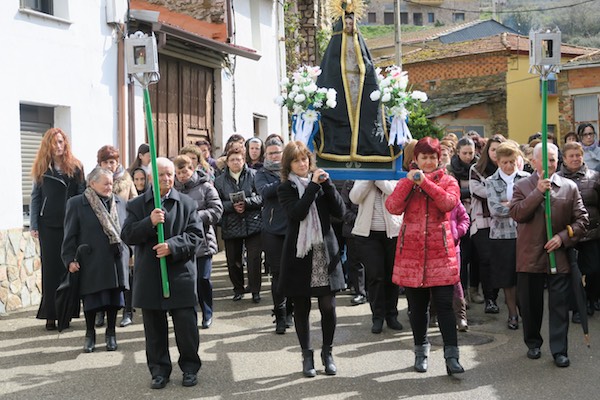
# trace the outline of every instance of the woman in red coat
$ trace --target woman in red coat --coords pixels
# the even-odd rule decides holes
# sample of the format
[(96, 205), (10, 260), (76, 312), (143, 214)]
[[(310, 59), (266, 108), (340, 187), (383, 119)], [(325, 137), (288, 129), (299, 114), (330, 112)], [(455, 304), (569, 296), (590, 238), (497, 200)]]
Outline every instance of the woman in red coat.
[(460, 199), (460, 190), (456, 180), (439, 167), (440, 147), (438, 140), (426, 137), (419, 140), (414, 149), (414, 158), (417, 168), (408, 172), (405, 178), (400, 180), (391, 196), (386, 200), (386, 207), (391, 214), (404, 214), (403, 222), (398, 240), (392, 279), (395, 284), (405, 287), (415, 347), (415, 362), (414, 367), (417, 372), (426, 372), (430, 346), (427, 336), (429, 302), (431, 298), (437, 310), (439, 327), (444, 341), (444, 354), (448, 375), (465, 372), (459, 362), (459, 353), (457, 344), (456, 321), (452, 306), (453, 298), (453, 285), (459, 281), (459, 268), (449, 220), (449, 215)]

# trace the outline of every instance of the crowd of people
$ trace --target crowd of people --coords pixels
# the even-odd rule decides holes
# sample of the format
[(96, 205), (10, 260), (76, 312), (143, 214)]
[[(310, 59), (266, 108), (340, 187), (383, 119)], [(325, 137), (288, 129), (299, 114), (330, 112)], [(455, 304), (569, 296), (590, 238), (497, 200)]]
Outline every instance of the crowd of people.
[[(498, 134), (486, 139), (474, 132), (409, 142), (404, 149), (405, 177), (399, 180), (333, 181), (327, 172), (316, 165), (314, 154), (301, 142), (284, 143), (283, 137), (273, 134), (264, 141), (235, 134), (228, 139), (223, 154), (213, 158), (208, 139), (183, 147), (175, 159), (156, 159), (161, 207), (155, 208), (149, 145), (139, 145), (137, 157), (127, 170), (120, 162), (119, 149), (107, 144), (97, 151), (97, 165), (85, 179), (82, 164), (72, 154), (67, 134), (56, 127), (46, 131), (32, 170), (31, 234), (40, 241), (42, 264), (42, 298), (37, 317), (46, 321), (46, 330), (57, 330), (56, 290), (65, 272), (79, 274), (86, 328), (83, 350), (89, 354), (96, 349), (96, 329), (105, 325), (106, 351), (117, 351), (117, 312), (122, 309), (121, 328), (134, 324), (134, 310), (141, 310), (152, 389), (165, 388), (173, 369), (168, 348), (168, 314), (172, 317), (184, 387), (196, 385), (200, 364), (198, 328), (209, 329), (213, 323), (212, 258), (219, 250), (218, 237), (223, 240), (233, 302), (239, 302), (249, 293), (254, 304), (261, 303), (262, 274), (270, 274), (275, 333), (283, 334), (294, 325), (302, 355), (302, 372), (307, 378), (317, 375), (308, 321), (313, 297), (317, 299), (322, 329), (321, 359), (327, 376), (338, 373), (333, 354), (336, 319), (336, 293), (348, 289), (352, 292), (350, 305), (370, 304), (372, 334), (380, 334), (384, 327), (397, 331), (405, 329), (399, 320), (398, 297), (406, 295), (415, 353), (414, 371), (427, 372), (430, 347), (428, 327), (438, 327), (442, 335), (448, 375), (465, 372), (459, 361), (458, 333), (469, 330), (468, 309), (481, 303), (485, 313), (499, 314), (498, 293), (503, 290), (509, 330), (522, 329), (529, 359), (540, 358), (544, 288), (548, 289), (551, 352), (557, 367), (568, 367), (567, 331), (569, 320), (576, 323), (600, 310), (600, 149), (593, 124), (583, 124), (565, 136), (561, 152), (550, 136), (547, 148), (548, 177), (544, 176), (541, 136), (536, 134), (523, 146)], [(582, 311), (572, 301), (573, 267), (585, 275), (587, 307)], [(547, 236), (544, 210), (550, 203), (552, 235)], [(557, 272), (550, 271), (548, 254), (552, 252)], [(166, 275), (161, 276), (160, 258), (166, 259)], [(159, 223), (164, 227), (164, 242), (157, 233)], [(160, 295), (167, 283), (171, 295)], [(79, 252), (81, 246), (89, 246), (90, 252)], [(545, 204), (544, 194), (550, 193), (551, 201)]]

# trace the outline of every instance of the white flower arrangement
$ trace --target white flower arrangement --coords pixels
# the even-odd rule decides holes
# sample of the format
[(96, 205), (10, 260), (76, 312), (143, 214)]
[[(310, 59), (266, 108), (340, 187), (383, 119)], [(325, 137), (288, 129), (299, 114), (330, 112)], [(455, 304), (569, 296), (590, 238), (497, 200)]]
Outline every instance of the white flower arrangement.
[(275, 98), (275, 103), (282, 107), (286, 107), (290, 113), (298, 115), (310, 110), (318, 111), (324, 109), (335, 108), (337, 104), (336, 100), (337, 94), (334, 88), (321, 88), (317, 87), (316, 83), (317, 77), (321, 74), (321, 70), (319, 66), (312, 67), (304, 65), (293, 73), (291, 79), (286, 77), (281, 82), (281, 94)]
[(408, 116), (410, 106), (418, 102), (423, 102), (427, 101), (427, 97), (426, 93), (420, 91), (416, 91), (411, 92), (407, 90), (408, 82), (408, 73), (397, 66), (392, 66), (385, 69), (385, 76), (379, 67), (376, 71), (378, 80), (379, 90), (373, 91), (370, 95), (371, 101), (376, 101), (380, 100), (384, 105), (387, 115), (398, 117), (404, 119)]
[(394, 65), (386, 68), (384, 76), (380, 67), (376, 69), (379, 89), (372, 92), (370, 95), (371, 101), (380, 101), (384, 106), (386, 115), (390, 120), (391, 125), (389, 143), (394, 144), (403, 145), (412, 139), (406, 121), (412, 107), (419, 102), (425, 102), (428, 98), (426, 93), (421, 91), (412, 91), (407, 90), (408, 84), (408, 73), (397, 66)]
[(312, 152), (314, 150), (312, 139), (318, 130), (320, 117), (320, 110), (337, 107), (337, 93), (335, 89), (331, 88), (321, 88), (317, 86), (316, 82), (322, 71), (319, 66), (313, 67), (303, 65), (293, 73), (291, 79), (286, 77), (281, 82), (281, 94), (275, 98), (275, 103), (282, 107), (286, 107), (292, 115), (292, 129), (294, 140), (299, 140), (305, 143)]

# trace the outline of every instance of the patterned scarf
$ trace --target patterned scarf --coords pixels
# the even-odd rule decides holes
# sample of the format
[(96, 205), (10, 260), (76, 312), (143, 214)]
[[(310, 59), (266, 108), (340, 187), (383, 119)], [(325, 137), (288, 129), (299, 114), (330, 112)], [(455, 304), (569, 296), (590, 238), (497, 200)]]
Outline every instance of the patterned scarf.
[(83, 192), (90, 205), (94, 213), (98, 219), (106, 236), (108, 237), (110, 244), (122, 243), (120, 236), (121, 228), (117, 213), (117, 210), (114, 198), (110, 206), (110, 214), (109, 212), (96, 192), (90, 187), (89, 187)]
[[(324, 242), (321, 225), (315, 201), (313, 201), (310, 206), (309, 211), (305, 219), (300, 222), (296, 248), (297, 246), (296, 257), (303, 258), (310, 252), (315, 245), (321, 244)], [(304, 195), (306, 188), (310, 182), (312, 174), (305, 178), (300, 177), (293, 173), (290, 173), (288, 177), (289, 180), (296, 185), (300, 199)]]

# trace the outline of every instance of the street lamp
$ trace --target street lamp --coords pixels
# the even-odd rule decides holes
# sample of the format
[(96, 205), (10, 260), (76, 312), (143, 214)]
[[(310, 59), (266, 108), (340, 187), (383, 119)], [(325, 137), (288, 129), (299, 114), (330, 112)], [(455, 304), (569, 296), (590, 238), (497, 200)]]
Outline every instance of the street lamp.
[[(539, 75), (542, 81), (542, 153), (543, 159), (544, 179), (548, 179), (547, 124), (547, 108), (548, 76), (552, 73), (558, 73), (560, 69), (561, 55), (561, 31), (556, 27), (554, 30), (545, 29), (547, 30), (530, 31), (530, 46), (529, 50), (530, 68), (529, 72)], [(550, 203), (550, 191), (548, 190), (545, 194), (546, 227), (547, 241), (553, 237), (552, 231)], [(551, 274), (556, 274), (557, 272), (555, 256), (554, 252), (550, 252), (549, 257)]]
[[(156, 160), (156, 147), (154, 135), (154, 127), (152, 119), (152, 113), (148, 88), (150, 84), (158, 82), (160, 78), (158, 63), (157, 44), (154, 34), (150, 36), (138, 30), (124, 39), (127, 70), (140, 84), (143, 88), (144, 92), (144, 100), (146, 121), (151, 158), (151, 164), (153, 179), (153, 188), (154, 204), (155, 208), (161, 208), (161, 204), (159, 186), (159, 178)], [(167, 270), (166, 259), (163, 257), (159, 258), (161, 275), (163, 298), (170, 298), (170, 291)], [(157, 227), (158, 243), (165, 243), (163, 223), (158, 223)]]

